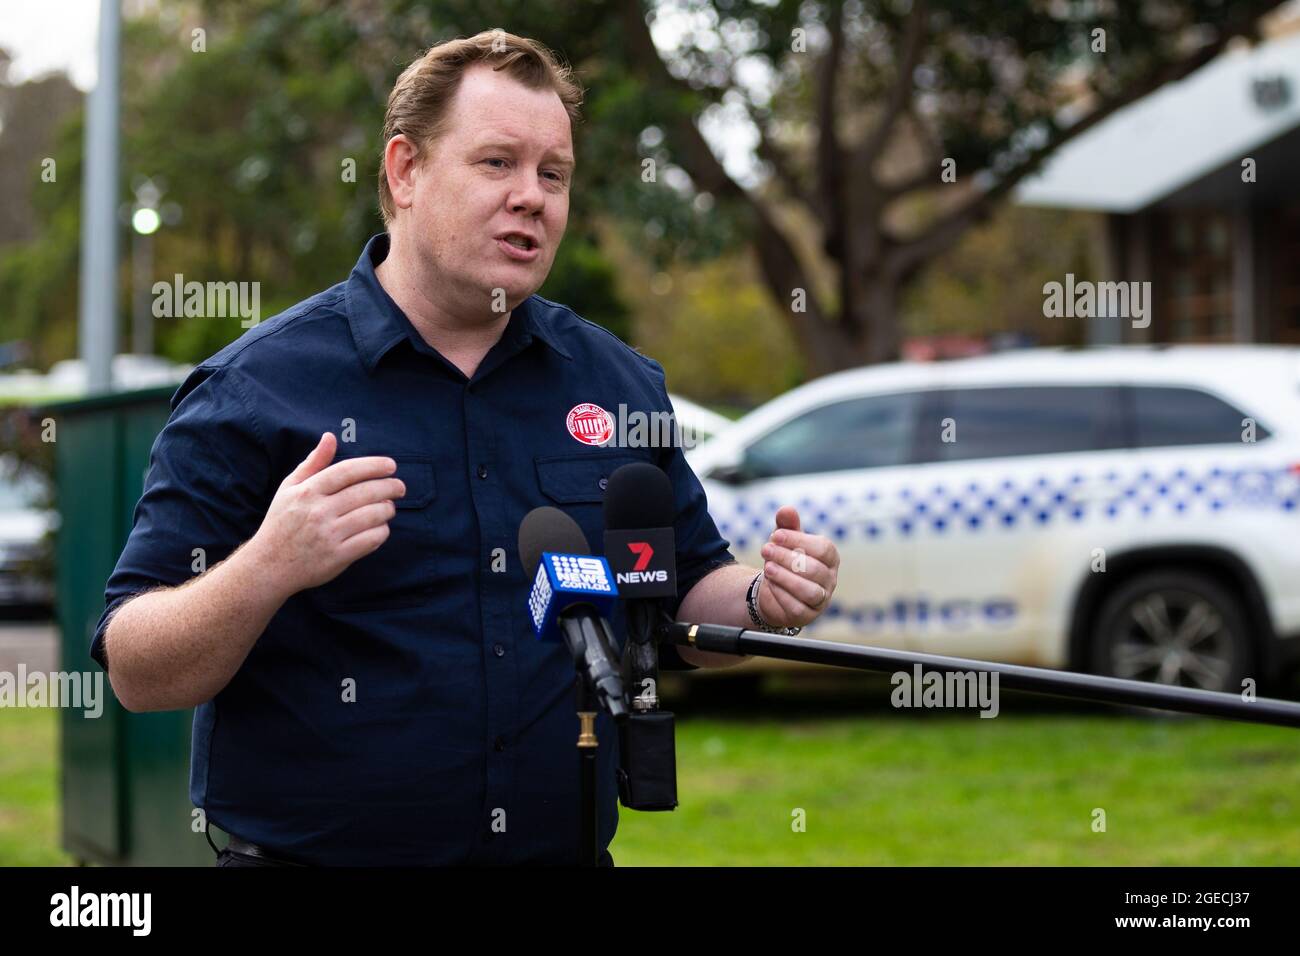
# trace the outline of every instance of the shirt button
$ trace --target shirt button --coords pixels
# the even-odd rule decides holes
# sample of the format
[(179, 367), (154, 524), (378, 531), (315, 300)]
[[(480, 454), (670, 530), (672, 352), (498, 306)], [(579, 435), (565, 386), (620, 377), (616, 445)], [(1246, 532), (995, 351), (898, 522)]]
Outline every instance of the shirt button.
[(504, 750), (506, 745), (505, 738), (502, 736), (497, 736), (494, 741), (494, 748), (498, 753)]
[(488, 473), (485, 465), (480, 464), (477, 469), (477, 476), (481, 479), (485, 479)]
[(498, 657), (502, 657), (505, 655), (506, 651), (503, 645), (499, 643), (495, 644), (493, 649), (496, 656)]
[(602, 491), (607, 489), (608, 479), (605, 477), (601, 477), (598, 482), (598, 486)]

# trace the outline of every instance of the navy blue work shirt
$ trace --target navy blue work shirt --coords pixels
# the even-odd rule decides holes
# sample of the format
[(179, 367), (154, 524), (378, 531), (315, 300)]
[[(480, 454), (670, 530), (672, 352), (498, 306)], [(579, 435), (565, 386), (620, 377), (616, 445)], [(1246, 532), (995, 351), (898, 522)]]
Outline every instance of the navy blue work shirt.
[[(329, 430), (341, 437), (336, 457), (392, 456), (405, 486), (385, 543), (324, 585), (299, 592), (280, 607), (229, 684), (194, 713), (190, 797), (213, 825), (293, 859), (322, 864), (572, 863), (576, 860), (579, 788), (573, 664), (561, 644), (538, 643), (527, 621), (528, 586), (516, 547), (523, 516), (541, 504), (559, 507), (578, 521), (595, 553), (603, 552), (603, 489), (612, 470), (630, 461), (650, 461), (665, 469), (675, 490), (679, 600), (707, 573), (734, 560), (707, 510), (705, 494), (678, 447), (616, 447), (585, 444), (593, 419), (576, 408), (671, 413), (662, 367), (567, 308), (534, 295), (514, 309), (505, 330), (470, 379), (426, 343), (378, 282), (374, 269), (389, 251), (387, 234), (370, 239), (349, 279), (254, 327), (196, 368), (172, 397), (172, 415), (151, 449), (151, 464), (128, 541), (111, 577), (90, 653), (106, 669), (102, 641), (107, 622), (120, 603), (140, 591), (192, 578), (199, 547), (209, 568), (255, 534), (279, 485)], [(617, 732), (610, 717), (599, 717), (599, 846), (607, 847), (617, 827)], [(347, 679), (355, 681), (355, 702), (343, 702)], [(613, 626), (620, 645), (625, 639), (621, 612)]]

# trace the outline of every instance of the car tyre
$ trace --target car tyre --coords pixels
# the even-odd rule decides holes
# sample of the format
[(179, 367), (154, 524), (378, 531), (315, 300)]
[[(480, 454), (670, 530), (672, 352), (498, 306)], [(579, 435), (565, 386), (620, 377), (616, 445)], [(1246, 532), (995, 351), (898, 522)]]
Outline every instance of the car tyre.
[(1090, 666), (1096, 674), (1216, 691), (1241, 692), (1243, 679), (1253, 675), (1254, 651), (1241, 601), (1218, 581), (1202, 573), (1178, 570), (1147, 571), (1120, 585), (1105, 598), (1097, 616), (1091, 640)]

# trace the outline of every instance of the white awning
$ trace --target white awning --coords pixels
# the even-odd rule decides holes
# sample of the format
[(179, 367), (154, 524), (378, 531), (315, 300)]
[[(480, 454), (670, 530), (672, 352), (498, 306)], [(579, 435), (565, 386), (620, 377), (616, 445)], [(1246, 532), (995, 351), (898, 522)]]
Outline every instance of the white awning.
[(1055, 153), (1036, 176), (1025, 180), (1015, 194), (1018, 202), (1026, 205), (1099, 210), (1126, 213), (1142, 209), (1228, 164), (1239, 164), (1251, 151), (1300, 126), (1300, 33), (1263, 43), (1250, 49), (1227, 52), (1177, 83), (1169, 84), (1115, 114)]

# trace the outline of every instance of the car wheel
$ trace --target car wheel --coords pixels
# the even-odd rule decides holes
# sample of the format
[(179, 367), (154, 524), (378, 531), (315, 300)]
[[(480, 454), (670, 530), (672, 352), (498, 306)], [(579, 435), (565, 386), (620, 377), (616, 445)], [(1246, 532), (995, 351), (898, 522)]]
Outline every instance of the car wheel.
[(1201, 573), (1177, 571), (1158, 571), (1142, 574), (1117, 588), (1102, 604), (1092, 638), (1092, 670), (1104, 675), (1214, 691), (1240, 692), (1243, 679), (1252, 673), (1253, 653), (1241, 603), (1230, 591)]

